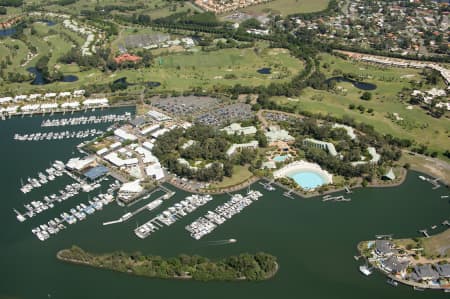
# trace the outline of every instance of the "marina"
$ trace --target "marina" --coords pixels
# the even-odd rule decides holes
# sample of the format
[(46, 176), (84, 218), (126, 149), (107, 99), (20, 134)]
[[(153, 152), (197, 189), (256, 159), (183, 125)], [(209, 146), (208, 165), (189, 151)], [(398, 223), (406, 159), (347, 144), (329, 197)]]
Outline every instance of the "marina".
[(166, 188), (162, 187), (155, 190), (149, 194), (144, 197), (144, 199), (148, 198), (149, 196), (155, 192), (160, 190), (166, 192), (165, 194), (145, 205), (131, 212), (128, 212), (121, 216), (119, 219), (111, 221), (105, 222), (104, 221), (103, 226), (119, 223), (124, 222), (130, 219), (145, 210), (150, 211), (151, 211), (155, 209), (160, 206), (163, 202), (163, 200), (167, 200), (172, 197), (176, 193)]
[(200, 195), (194, 194), (189, 196), (188, 196), (183, 200), (175, 204), (153, 218), (149, 221), (142, 225), (138, 227), (134, 230), (135, 233), (139, 238), (144, 239), (148, 237), (152, 233), (163, 227), (164, 225), (169, 226), (176, 222), (178, 220), (186, 216), (213, 199), (211, 195)]
[(56, 179), (56, 177), (59, 177), (63, 175), (64, 168), (64, 164), (60, 161), (57, 160), (50, 165), (52, 166), (44, 171), (48, 174), (46, 176), (43, 172), (39, 172), (37, 178), (27, 178), (27, 184), (23, 184), (23, 182), (21, 179), (21, 186), (20, 191), (25, 194), (30, 192), (34, 189), (39, 188), (46, 184), (50, 181), (52, 181)]
[(222, 224), (226, 221), (242, 211), (242, 210), (250, 205), (254, 202), (258, 200), (262, 195), (259, 191), (255, 191), (251, 190), (253, 191), (249, 191), (245, 197), (240, 194), (234, 194), (230, 200), (222, 205), (218, 206), (214, 211), (210, 211), (202, 217), (199, 218), (193, 222), (189, 225), (185, 227), (188, 232), (190, 232), (191, 237), (197, 240), (201, 239), (204, 236), (212, 232), (217, 226)]
[[(375, 272), (368, 279), (357, 270), (361, 262), (353, 259), (353, 250), (360, 240), (369, 238), (379, 233), (388, 233), (397, 236), (421, 236), (418, 230), (448, 219), (449, 202), (440, 198), (448, 194), (448, 190), (444, 188), (434, 189), (424, 187), (416, 172), (411, 172), (403, 184), (394, 188), (354, 188), (351, 196), (352, 200), (347, 206), (328, 204), (321, 201), (322, 196), (304, 200), (291, 193), (296, 200), (284, 200), (282, 187), (270, 192), (258, 183), (252, 185), (251, 189), (260, 191), (265, 197), (239, 217), (235, 217), (201, 241), (197, 241), (189, 236), (184, 227), (203, 214), (230, 199), (229, 195), (214, 195), (214, 200), (192, 214), (185, 216), (179, 224), (168, 227), (158, 221), (154, 222), (158, 229), (165, 227), (164, 232), (152, 233), (150, 238), (142, 240), (133, 233), (137, 221), (140, 225), (153, 217), (144, 212), (118, 225), (102, 226), (102, 222), (121, 217), (131, 207), (121, 207), (113, 203), (91, 217), (86, 214), (85, 220), (77, 220), (76, 225), (70, 225), (61, 218), (61, 211), (71, 215), (70, 210), (80, 204), (79, 200), (88, 206), (88, 195), (81, 192), (73, 198), (29, 221), (18, 223), (12, 211), (18, 207), (22, 195), (18, 190), (20, 178), (26, 179), (28, 174), (36, 174), (50, 167), (48, 161), (60, 160), (65, 161), (72, 158), (78, 142), (69, 138), (57, 143), (36, 143), (32, 145), (40, 155), (30, 155), (29, 143), (13, 142), (14, 132), (31, 132), (40, 126), (43, 118), (37, 116), (22, 119), (12, 118), (6, 126), (0, 126), (0, 134), (6, 139), (0, 150), (3, 167), (8, 170), (1, 173), (3, 206), (0, 225), (6, 228), (0, 237), (3, 245), (0, 250), (2, 258), (0, 295), (4, 297), (24, 298), (114, 298), (138, 297), (149, 290), (160, 295), (172, 289), (171, 296), (181, 297), (192, 293), (199, 299), (210, 298), (212, 293), (219, 299), (250, 297), (271, 298), (280, 296), (280, 290), (299, 290), (299, 295), (309, 298), (367, 298), (406, 299), (427, 298), (440, 299), (447, 298), (449, 293), (433, 291), (415, 292), (411, 288), (401, 285), (392, 289), (386, 282), (385, 276)], [(69, 248), (74, 244), (98, 253), (122, 250), (128, 252), (140, 251), (144, 253), (170, 257), (182, 254), (198, 254), (211, 259), (228, 256), (232, 253), (263, 251), (277, 256), (281, 269), (274, 280), (258, 284), (231, 283), (219, 282), (210, 284), (172, 280), (139, 279), (132, 275), (124, 275), (112, 272), (63, 264), (55, 258), (55, 253), (62, 248)], [(57, 217), (66, 228), (43, 243), (30, 230), (53, 220)], [(170, 201), (179, 202), (192, 194), (163, 183), (176, 193)], [(229, 240), (231, 237), (239, 241), (231, 245), (217, 246), (211, 240)], [(91, 126), (105, 131), (105, 124), (95, 124)], [(167, 210), (166, 204), (174, 206), (166, 200), (158, 209)], [(26, 165), (26, 171), (18, 169), (17, 165)], [(54, 184), (66, 179), (65, 175)], [(449, 227), (439, 226), (436, 231)], [(151, 213), (160, 214), (155, 208)], [(104, 289), (97, 285), (108, 285)], [(97, 109), (96, 114), (103, 112)]]
[[(44, 196), (43, 200), (34, 200), (29, 203), (24, 205), (26, 211), (24, 213), (20, 213), (14, 209), (17, 215), (17, 219), (21, 222), (23, 222), (28, 218), (32, 218), (41, 213), (47, 210), (54, 208), (57, 203), (61, 203), (77, 195), (82, 191), (87, 193), (100, 187), (101, 180), (89, 184), (87, 183), (81, 183), (77, 182), (66, 185), (64, 189), (50, 195)], [(114, 191), (119, 187), (119, 183), (117, 181), (110, 184), (108, 190), (110, 195)]]
[(114, 202), (114, 196), (110, 193), (102, 193), (95, 197), (86, 204), (82, 203), (71, 209), (67, 212), (60, 213), (60, 218), (56, 217), (50, 220), (45, 224), (40, 225), (32, 229), (32, 232), (39, 240), (44, 241), (66, 228), (65, 224), (70, 225), (77, 223), (79, 221), (85, 220), (88, 215), (91, 215), (98, 211), (102, 210), (104, 206)]
[(86, 130), (71, 131), (53, 132), (39, 132), (27, 134), (14, 134), (13, 139), (19, 141), (36, 141), (51, 140), (74, 139), (80, 139), (97, 136), (105, 133), (101, 130), (93, 129), (88, 129)]
[(110, 114), (99, 116), (94, 115), (89, 117), (85, 116), (65, 118), (53, 119), (47, 119), (42, 121), (41, 127), (57, 127), (68, 126), (85, 125), (105, 123), (115, 122), (113, 123), (127, 121), (131, 120), (131, 113), (127, 112), (123, 114)]

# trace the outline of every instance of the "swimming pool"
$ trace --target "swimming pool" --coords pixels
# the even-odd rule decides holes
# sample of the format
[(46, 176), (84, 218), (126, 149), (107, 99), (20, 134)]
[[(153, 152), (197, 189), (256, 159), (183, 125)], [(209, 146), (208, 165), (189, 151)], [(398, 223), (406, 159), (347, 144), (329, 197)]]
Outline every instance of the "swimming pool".
[(278, 162), (284, 162), (288, 157), (289, 159), (289, 155), (278, 155), (274, 157), (273, 160), (273, 161)]
[(300, 171), (287, 175), (291, 178), (300, 186), (304, 189), (309, 190), (314, 189), (322, 185), (326, 184), (326, 180), (319, 174), (313, 171), (306, 170), (304, 171)]

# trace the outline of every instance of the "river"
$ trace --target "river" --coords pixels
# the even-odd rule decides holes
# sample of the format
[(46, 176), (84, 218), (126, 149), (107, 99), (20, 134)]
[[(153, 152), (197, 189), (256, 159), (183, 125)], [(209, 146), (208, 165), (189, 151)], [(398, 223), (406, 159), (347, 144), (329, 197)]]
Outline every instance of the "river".
[[(49, 163), (57, 159), (64, 161), (78, 153), (74, 149), (80, 140), (21, 142), (12, 140), (13, 134), (40, 131), (41, 116), (8, 119), (0, 122), (0, 135), (2, 139), (0, 150), (1, 167), (0, 178), (2, 192), (0, 266), (0, 298), (96, 298), (211, 298), (372, 298), (377, 299), (448, 298), (448, 294), (433, 291), (417, 292), (406, 286), (394, 288), (385, 283), (386, 278), (377, 273), (369, 277), (362, 276), (358, 270), (359, 263), (353, 259), (358, 241), (374, 238), (376, 234), (393, 234), (397, 237), (418, 237), (418, 230), (441, 222), (450, 216), (449, 202), (439, 197), (449, 191), (445, 189), (431, 190), (431, 185), (419, 180), (416, 173), (410, 172), (406, 181), (402, 186), (394, 188), (354, 190), (349, 203), (325, 203), (317, 199), (286, 199), (280, 190), (272, 192), (264, 191), (264, 196), (200, 241), (193, 240), (183, 227), (230, 197), (228, 195), (214, 196), (214, 200), (173, 225), (160, 230), (145, 240), (138, 239), (132, 231), (136, 226), (153, 217), (161, 208), (151, 212), (145, 211), (129, 222), (103, 227), (102, 222), (119, 218), (126, 210), (112, 204), (83, 221), (71, 226), (45, 242), (39, 241), (31, 232), (31, 228), (45, 222), (78, 203), (87, 201), (86, 192), (21, 224), (16, 220), (13, 208), (23, 209), (23, 204), (56, 191), (70, 180), (64, 176), (43, 187), (24, 196), (19, 190), (21, 178), (25, 179), (48, 167)], [(93, 252), (107, 252), (115, 250), (138, 251), (166, 256), (172, 256), (182, 253), (203, 255), (214, 258), (246, 252), (264, 251), (277, 256), (280, 270), (272, 280), (261, 282), (199, 282), (150, 279), (64, 263), (55, 258), (56, 251), (75, 244)], [(209, 241), (221, 240), (235, 238), (237, 243), (220, 246), (209, 246)], [(184, 198), (186, 193), (169, 186), (178, 193), (163, 205), (170, 205)], [(57, 130), (79, 130), (86, 126), (60, 128)], [(103, 124), (89, 127), (103, 129), (108, 126)], [(260, 184), (254, 184), (255, 189), (260, 189)], [(54, 132), (56, 128), (43, 128)], [(444, 229), (440, 225), (437, 231)]]

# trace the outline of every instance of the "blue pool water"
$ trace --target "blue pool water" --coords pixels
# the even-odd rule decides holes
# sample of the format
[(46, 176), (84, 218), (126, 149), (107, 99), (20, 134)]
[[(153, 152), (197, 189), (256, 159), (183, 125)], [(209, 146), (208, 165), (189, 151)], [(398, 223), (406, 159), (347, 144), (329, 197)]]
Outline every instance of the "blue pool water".
[(286, 160), (289, 156), (287, 155), (278, 155), (274, 157), (273, 160), (273, 161), (278, 162), (282, 162)]
[(326, 183), (324, 179), (318, 174), (314, 172), (310, 171), (303, 171), (295, 173), (289, 175), (289, 177), (293, 179), (296, 183), (304, 189), (307, 190), (314, 189)]

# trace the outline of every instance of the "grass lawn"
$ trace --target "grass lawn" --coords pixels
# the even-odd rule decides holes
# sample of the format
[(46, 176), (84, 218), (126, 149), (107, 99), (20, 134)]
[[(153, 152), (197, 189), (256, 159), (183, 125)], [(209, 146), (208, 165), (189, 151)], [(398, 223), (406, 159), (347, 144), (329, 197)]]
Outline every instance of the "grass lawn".
[[(290, 55), (286, 49), (270, 49), (261, 44), (261, 50), (257, 54), (253, 48), (245, 49), (225, 49), (217, 51), (207, 52), (203, 51), (175, 53), (155, 58), (154, 65), (148, 68), (135, 70), (131, 69), (120, 70), (111, 74), (103, 73), (97, 69), (80, 72), (76, 65), (60, 65), (64, 75), (72, 74), (77, 76), (79, 80), (75, 82), (59, 82), (38, 86), (32, 86), (29, 82), (0, 85), (0, 93), (10, 91), (17, 94), (18, 90), (22, 93), (53, 91), (61, 91), (67, 89), (76, 89), (85, 84), (100, 83), (109, 83), (121, 77), (127, 77), (129, 83), (142, 83), (150, 81), (156, 81), (162, 84), (157, 90), (182, 91), (196, 87), (207, 89), (216, 86), (227, 86), (239, 83), (243, 85), (267, 85), (273, 82), (287, 82), (303, 68), (303, 62)], [(38, 37), (31, 36), (41, 54), (49, 50), (49, 44)], [(263, 67), (272, 67), (272, 74), (268, 75), (258, 74), (257, 70)], [(129, 88), (129, 91), (140, 90), (141, 86), (137, 85)], [(29, 65), (33, 64), (39, 57), (35, 57)]]
[(306, 13), (315, 12), (323, 10), (328, 6), (329, 0), (274, 0), (267, 3), (260, 4), (240, 9), (240, 11), (255, 14), (266, 13), (281, 14), (282, 16), (286, 16), (291, 14)]
[(233, 168), (233, 174), (231, 178), (227, 177), (224, 177), (223, 181), (219, 183), (210, 185), (213, 188), (225, 188), (236, 185), (245, 181), (254, 175), (249, 171), (247, 166), (235, 165)]
[[(328, 77), (332, 76), (333, 70), (339, 69), (345, 73), (354, 73), (366, 77), (365, 81), (376, 84), (378, 88), (371, 92), (373, 96), (371, 101), (364, 101), (359, 98), (363, 92), (349, 83), (339, 83), (338, 86), (345, 89), (345, 92), (335, 92), (321, 91), (308, 88), (296, 99), (290, 99), (283, 97), (272, 98), (279, 104), (297, 107), (298, 111), (305, 110), (315, 113), (330, 114), (340, 117), (347, 115), (360, 122), (364, 122), (374, 126), (378, 132), (404, 138), (408, 138), (418, 143), (427, 145), (431, 151), (435, 150), (441, 153), (450, 147), (448, 119), (444, 116), (439, 120), (426, 114), (424, 110), (416, 106), (411, 110), (406, 109), (408, 104), (397, 100), (397, 93), (401, 91), (403, 87), (411, 87), (410, 78), (420, 79), (419, 70), (399, 68), (381, 68), (361, 63), (351, 62), (324, 54), (322, 64), (327, 63), (329, 67), (322, 70)], [(400, 122), (394, 121), (387, 117), (387, 113), (397, 112), (404, 120)], [(362, 113), (357, 109), (349, 110), (350, 103), (356, 106), (361, 105), (365, 107), (366, 112)], [(372, 113), (367, 112), (369, 108), (373, 109)]]
[(423, 246), (424, 250), (424, 254), (427, 256), (431, 256), (440, 255), (450, 254), (450, 229), (447, 229), (447, 230), (439, 234), (433, 236), (429, 238), (423, 238), (422, 241)]

